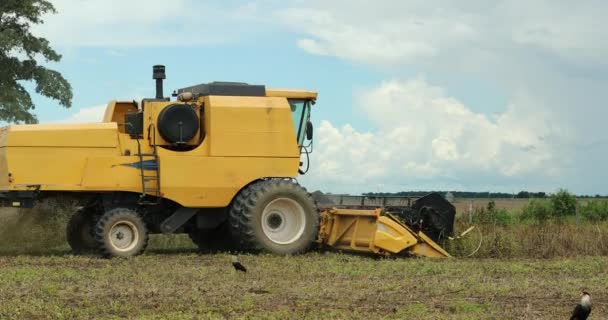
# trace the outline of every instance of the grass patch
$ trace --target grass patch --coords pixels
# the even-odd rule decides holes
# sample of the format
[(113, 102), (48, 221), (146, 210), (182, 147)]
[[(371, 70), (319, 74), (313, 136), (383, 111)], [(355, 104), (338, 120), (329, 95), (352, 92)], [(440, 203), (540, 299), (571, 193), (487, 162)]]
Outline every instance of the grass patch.
[(452, 313), (460, 315), (475, 315), (479, 316), (482, 313), (487, 312), (489, 308), (486, 305), (473, 302), (466, 301), (466, 300), (461, 299), (453, 302), (448, 305), (448, 310)]
[(425, 304), (421, 303), (412, 303), (398, 310), (395, 315), (398, 318), (408, 318), (412, 317), (415, 318), (419, 318), (423, 317), (429, 313), (429, 310)]

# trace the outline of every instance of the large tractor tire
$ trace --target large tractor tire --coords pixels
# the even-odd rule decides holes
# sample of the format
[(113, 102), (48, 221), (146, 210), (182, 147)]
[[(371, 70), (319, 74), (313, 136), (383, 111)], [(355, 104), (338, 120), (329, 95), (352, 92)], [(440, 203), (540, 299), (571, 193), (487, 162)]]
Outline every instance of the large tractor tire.
[(148, 238), (148, 232), (145, 223), (137, 212), (133, 210), (125, 208), (116, 208), (105, 212), (100, 218), (95, 226), (94, 233), (97, 244), (102, 250), (104, 255), (110, 257), (128, 257), (137, 255), (142, 253), (147, 246)]
[(97, 251), (98, 247), (93, 234), (94, 218), (94, 212), (85, 208), (81, 208), (73, 214), (68, 222), (66, 230), (66, 239), (74, 254), (79, 254)]
[(235, 241), (240, 249), (269, 252), (284, 255), (297, 254), (307, 251), (315, 241), (318, 233), (319, 219), (319, 214), (314, 201), (310, 195), (303, 187), (289, 180), (272, 179), (254, 183), (243, 189), (234, 200), (229, 211), (229, 220), (230, 230)]
[(209, 230), (196, 229), (189, 232), (188, 235), (193, 242), (198, 248), (200, 252), (207, 253), (211, 253), (224, 251), (234, 249), (234, 244), (231, 237), (228, 223), (224, 222), (219, 226), (213, 229)]

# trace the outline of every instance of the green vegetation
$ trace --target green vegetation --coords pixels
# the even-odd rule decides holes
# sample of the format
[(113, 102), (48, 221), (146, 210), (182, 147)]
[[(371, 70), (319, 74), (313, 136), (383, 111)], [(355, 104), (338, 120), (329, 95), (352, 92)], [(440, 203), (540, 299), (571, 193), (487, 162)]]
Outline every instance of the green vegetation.
[(608, 220), (608, 201), (595, 200), (591, 200), (585, 205), (579, 206), (579, 213), (581, 217), (588, 221), (595, 222)]
[[(563, 224), (558, 223), (534, 224), (522, 224), (497, 225), (481, 224), (475, 225), (475, 229), (462, 239), (451, 241), (446, 241), (445, 246), (450, 253), (456, 256), (466, 256), (474, 252), (473, 257), (482, 258), (558, 258), (608, 255), (608, 223), (603, 222), (598, 224), (584, 223), (577, 224), (573, 223)], [(462, 231), (469, 225), (459, 222), (456, 229)]]
[(511, 224), (514, 220), (514, 216), (509, 213), (506, 209), (497, 209), (495, 202), (491, 201), (487, 204), (487, 208), (478, 208), (473, 216), (473, 221), (475, 224), (494, 225), (507, 225)]
[[(473, 211), (471, 219), (476, 229), (462, 239), (446, 242), (447, 250), (457, 256), (466, 256), (473, 252), (475, 257), (526, 258), (545, 258), (608, 255), (608, 200), (594, 200), (577, 202), (576, 198), (566, 190), (560, 190), (547, 199), (532, 199), (520, 210), (509, 210), (502, 208), (497, 208), (495, 202), (490, 201), (485, 208), (478, 208)], [(462, 231), (469, 227), (469, 215), (459, 211), (457, 215), (456, 229)]]
[(549, 223), (561, 223), (572, 222), (576, 223), (587, 222), (596, 222), (608, 220), (608, 201), (595, 199), (582, 202), (578, 202), (576, 196), (561, 188), (557, 193), (553, 194), (548, 199), (532, 199), (520, 210), (508, 210), (504, 208), (497, 208), (495, 201), (489, 201), (485, 208), (476, 208), (473, 214), (473, 222), (477, 224), (506, 226), (511, 224), (528, 223), (544, 224)]
[(558, 218), (562, 218), (575, 215), (576, 213), (576, 209), (577, 201), (575, 196), (572, 194), (570, 194), (567, 190), (561, 189), (557, 193), (551, 196), (551, 207), (553, 216)]
[(533, 221), (539, 223), (543, 223), (550, 220), (553, 215), (553, 212), (551, 207), (551, 203), (547, 201), (536, 200), (532, 200), (524, 207), (520, 216), (521, 220), (528, 221)]

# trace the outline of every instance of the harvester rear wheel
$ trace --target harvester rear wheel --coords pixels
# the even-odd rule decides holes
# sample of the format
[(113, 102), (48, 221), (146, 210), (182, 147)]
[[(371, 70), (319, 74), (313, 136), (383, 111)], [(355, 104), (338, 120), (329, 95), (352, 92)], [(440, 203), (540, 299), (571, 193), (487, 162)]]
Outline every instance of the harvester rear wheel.
[(265, 251), (285, 255), (302, 253), (309, 249), (316, 239), (318, 233), (319, 217), (318, 211), (314, 201), (308, 192), (303, 187), (289, 180), (272, 179), (253, 183), (241, 191), (232, 203), (229, 213), (230, 231), (240, 248), (245, 249)]
[(106, 256), (114, 256), (125, 257), (134, 256), (142, 253), (147, 245), (148, 239), (148, 232), (145, 223), (137, 212), (133, 210), (125, 208), (116, 208), (105, 212), (96, 224), (94, 229), (95, 239), (98, 245)]
[(68, 222), (66, 230), (66, 239), (74, 254), (79, 254), (96, 251), (98, 247), (93, 235), (94, 217), (94, 212), (86, 208), (81, 208), (74, 213)]

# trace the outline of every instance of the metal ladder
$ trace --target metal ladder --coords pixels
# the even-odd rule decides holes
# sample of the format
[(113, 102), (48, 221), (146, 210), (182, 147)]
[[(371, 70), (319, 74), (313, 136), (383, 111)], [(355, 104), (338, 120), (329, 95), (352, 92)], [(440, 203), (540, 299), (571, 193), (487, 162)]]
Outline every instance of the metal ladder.
[[(149, 130), (155, 126), (151, 124), (148, 129), (148, 133), (152, 132), (152, 145), (153, 149), (152, 153), (142, 153), (139, 139), (137, 139), (138, 151), (137, 155), (140, 161), (140, 174), (142, 186), (142, 192), (138, 204), (141, 205), (158, 205), (161, 200), (160, 168), (159, 158), (157, 153), (156, 136), (155, 134), (156, 130)], [(144, 160), (145, 157), (151, 157), (153, 162), (152, 170), (145, 170), (146, 166)], [(155, 198), (154, 200), (150, 200), (146, 197), (150, 192)]]

